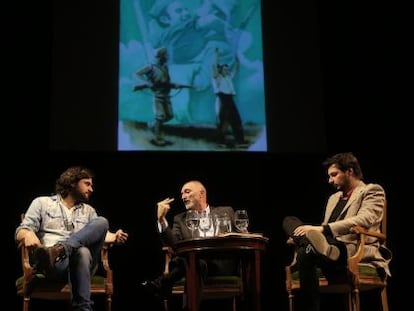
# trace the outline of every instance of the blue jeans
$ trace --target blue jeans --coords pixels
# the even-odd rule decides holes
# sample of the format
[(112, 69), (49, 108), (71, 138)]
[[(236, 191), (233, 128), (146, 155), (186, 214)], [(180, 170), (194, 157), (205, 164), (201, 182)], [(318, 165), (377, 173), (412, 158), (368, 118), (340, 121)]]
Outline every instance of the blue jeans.
[(93, 304), (90, 294), (90, 281), (91, 277), (97, 269), (100, 258), (101, 249), (104, 243), (105, 237), (109, 227), (107, 219), (103, 217), (97, 217), (91, 221), (83, 228), (77, 232), (73, 233), (66, 241), (59, 243), (65, 248), (66, 257), (62, 260), (56, 263), (54, 270), (50, 271), (47, 276), (49, 278), (69, 281), (71, 288), (71, 296), (73, 311), (91, 311)]

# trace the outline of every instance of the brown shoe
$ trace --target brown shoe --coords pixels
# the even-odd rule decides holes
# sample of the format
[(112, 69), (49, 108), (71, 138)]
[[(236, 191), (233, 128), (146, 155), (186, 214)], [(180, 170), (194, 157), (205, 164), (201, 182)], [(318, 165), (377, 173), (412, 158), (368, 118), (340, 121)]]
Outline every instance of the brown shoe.
[(35, 249), (34, 253), (35, 259), (37, 263), (37, 269), (42, 271), (46, 271), (54, 267), (55, 263), (61, 260), (65, 257), (65, 251), (63, 246), (59, 244), (47, 248), (45, 247), (40, 247)]

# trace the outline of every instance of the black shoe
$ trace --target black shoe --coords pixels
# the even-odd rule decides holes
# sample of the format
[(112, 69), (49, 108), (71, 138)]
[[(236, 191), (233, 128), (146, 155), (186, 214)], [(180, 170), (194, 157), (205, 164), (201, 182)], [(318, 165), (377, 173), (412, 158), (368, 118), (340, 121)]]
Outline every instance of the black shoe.
[(151, 281), (153, 280), (146, 280), (140, 284), (142, 288), (144, 288), (147, 293), (151, 295), (156, 297), (160, 297), (161, 295), (161, 286), (157, 280)]
[(144, 289), (147, 293), (157, 298), (165, 298), (171, 295), (171, 289), (170, 287), (161, 285), (161, 283), (162, 283), (160, 278), (158, 278), (154, 280), (147, 280), (143, 282), (140, 284)]
[(338, 259), (340, 254), (339, 248), (337, 246), (329, 244), (326, 238), (323, 234), (323, 233), (315, 230), (311, 230), (305, 233), (305, 235), (308, 240), (312, 246), (315, 252), (320, 254), (329, 259), (334, 261)]

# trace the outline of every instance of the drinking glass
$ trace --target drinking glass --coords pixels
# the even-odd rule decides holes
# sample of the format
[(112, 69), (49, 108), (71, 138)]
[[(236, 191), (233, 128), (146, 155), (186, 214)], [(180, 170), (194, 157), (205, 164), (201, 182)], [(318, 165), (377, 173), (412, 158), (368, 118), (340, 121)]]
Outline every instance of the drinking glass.
[(199, 227), (199, 215), (197, 211), (193, 210), (187, 210), (186, 215), (186, 220), (185, 218), (186, 224), (186, 225), (191, 232), (192, 238), (194, 238), (194, 233)]
[(208, 231), (209, 231), (212, 226), (212, 218), (210, 213), (207, 213), (204, 209), (203, 211), (199, 213), (199, 227), (202, 232), (203, 232), (204, 236), (205, 238)]
[(226, 212), (219, 214), (215, 215), (215, 235), (219, 235), (231, 232), (232, 230), (231, 218), (230, 217)]
[(236, 210), (234, 215), (235, 227), (240, 231), (238, 232), (246, 233), (248, 232), (249, 220), (248, 213), (247, 215), (247, 210), (241, 209), (243, 210)]

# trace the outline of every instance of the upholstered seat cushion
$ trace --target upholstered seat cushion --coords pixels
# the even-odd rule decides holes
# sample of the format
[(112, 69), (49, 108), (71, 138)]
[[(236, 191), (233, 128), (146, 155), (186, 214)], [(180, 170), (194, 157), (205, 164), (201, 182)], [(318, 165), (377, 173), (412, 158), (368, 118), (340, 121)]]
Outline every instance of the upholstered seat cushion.
[[(240, 277), (236, 276), (212, 276), (207, 278), (204, 285), (203, 290), (203, 297), (211, 299), (222, 298), (230, 298), (236, 295), (242, 295), (242, 281)], [(185, 285), (185, 278), (183, 278), (176, 282), (172, 290), (172, 294), (177, 295), (181, 295), (184, 293)]]
[[(42, 294), (48, 292), (49, 294), (55, 292), (56, 294), (55, 299), (61, 299), (61, 295), (70, 295), (70, 290), (69, 285), (63, 281), (52, 281), (46, 278), (44, 274), (35, 274), (34, 279), (32, 282), (34, 292), (31, 296), (34, 298), (39, 297), (43, 297)], [(105, 278), (102, 276), (96, 275), (91, 278), (91, 287), (98, 290), (102, 289), (103, 294), (105, 289)], [(16, 287), (19, 292), (23, 293), (23, 287), (24, 277), (22, 276), (16, 280)]]
[[(360, 264), (359, 266), (358, 264), (359, 272), (360, 276), (368, 276), (379, 277), (380, 275), (375, 267), (369, 266), (371, 265), (366, 265)], [(296, 271), (292, 273), (292, 280), (299, 280), (299, 273), (300, 272)], [(318, 267), (317, 272), (318, 277), (324, 277), (322, 271)]]

